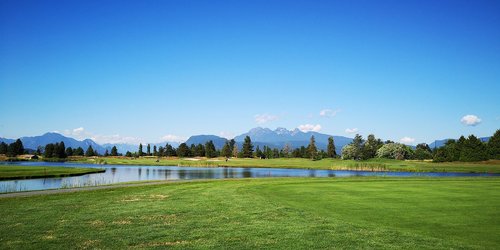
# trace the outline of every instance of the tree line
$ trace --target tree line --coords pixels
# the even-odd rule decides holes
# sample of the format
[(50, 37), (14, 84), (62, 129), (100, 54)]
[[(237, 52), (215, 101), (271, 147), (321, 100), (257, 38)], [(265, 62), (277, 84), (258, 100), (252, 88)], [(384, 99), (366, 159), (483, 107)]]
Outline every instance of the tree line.
[(463, 135), (457, 140), (450, 139), (442, 147), (431, 149), (428, 144), (424, 143), (418, 144), (414, 149), (409, 146), (391, 141), (387, 141), (383, 142), (372, 134), (368, 136), (365, 141), (361, 135), (357, 134), (351, 143), (343, 147), (342, 152), (342, 159), (365, 160), (373, 158), (382, 158), (403, 160), (407, 159), (424, 160), (431, 160), (438, 162), (465, 161), (463, 162), (482, 161), (492, 159), (500, 159), (500, 130), (497, 130), (491, 138), (487, 142), (483, 142), (474, 135), (469, 135), (466, 139)]
[[(491, 159), (500, 159), (500, 130), (497, 130), (487, 142), (483, 142), (473, 134), (467, 137), (462, 136), (457, 140), (448, 140), (442, 147), (431, 149), (427, 143), (418, 144), (415, 148), (388, 140), (384, 142), (371, 134), (365, 140), (361, 135), (357, 134), (351, 143), (342, 148), (341, 159), (364, 160), (375, 158), (382, 158), (403, 160), (407, 159), (424, 160), (432, 160), (436, 162), (461, 161), (481, 161)], [(182, 143), (176, 148), (167, 143), (164, 147), (154, 145), (151, 151), (151, 145), (147, 144), (145, 153), (141, 143), (137, 152), (127, 152), (125, 156), (130, 157), (150, 156), (163, 157), (204, 157), (211, 158), (218, 157), (259, 158), (263, 159), (282, 158), (308, 158), (314, 160), (325, 158), (338, 158), (333, 137), (328, 138), (326, 151), (317, 149), (315, 137), (311, 136), (308, 146), (293, 148), (287, 143), (282, 149), (265, 146), (261, 149), (258, 145), (255, 149), (250, 137), (246, 135), (240, 150), (234, 139), (227, 140), (220, 150), (216, 149), (213, 141), (208, 141), (204, 144), (190, 144)], [(62, 141), (58, 143), (50, 143), (36, 150), (35, 155), (42, 155), (46, 158), (66, 158), (70, 156), (100, 156), (100, 154), (89, 145), (86, 150), (80, 147), (75, 149), (68, 147)], [(0, 142), (0, 153), (12, 157), (27, 153), (20, 139), (10, 144)], [(107, 149), (103, 156), (122, 156), (114, 145), (109, 153)]]
[(146, 145), (146, 153), (142, 144), (139, 144), (138, 152), (133, 152), (127, 151), (125, 156), (130, 157), (150, 156), (163, 157), (205, 157), (210, 158), (219, 157), (256, 158), (266, 159), (277, 158), (283, 158), (296, 157), (316, 159), (324, 158), (328, 157), (333, 158), (337, 157), (333, 137), (328, 138), (328, 144), (327, 151), (317, 149), (314, 136), (312, 137), (308, 147), (302, 147), (294, 149), (287, 143), (282, 149), (265, 146), (261, 149), (259, 146), (254, 147), (250, 137), (246, 136), (242, 144), (240, 149), (234, 139), (226, 140), (221, 149), (217, 149), (211, 140), (203, 144), (190, 144), (182, 143), (176, 148), (167, 143), (165, 147), (161, 146), (157, 147), (153, 145), (153, 151), (150, 150), (150, 144)]
[(4, 142), (1, 142), (0, 145), (0, 154), (4, 154), (9, 157), (14, 157), (18, 155), (21, 155), (25, 153), (25, 150), (22, 143), (20, 139), (17, 139), (15, 142), (8, 144)]

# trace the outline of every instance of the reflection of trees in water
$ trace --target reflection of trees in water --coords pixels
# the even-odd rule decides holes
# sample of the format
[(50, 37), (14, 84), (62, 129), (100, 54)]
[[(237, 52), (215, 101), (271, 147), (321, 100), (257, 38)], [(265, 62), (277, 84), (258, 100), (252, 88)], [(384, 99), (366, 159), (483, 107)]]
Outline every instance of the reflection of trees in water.
[(335, 171), (328, 171), (328, 177), (335, 177), (336, 176), (334, 172)]
[(183, 169), (180, 169), (179, 171), (178, 169), (178, 173), (179, 179), (186, 179), (187, 173), (187, 171)]
[(316, 177), (316, 170), (309, 170), (309, 177)]
[(111, 168), (111, 172), (113, 177), (115, 176), (117, 170), (116, 167), (112, 167), (114, 168)]
[(244, 178), (251, 178), (252, 176), (252, 169), (248, 168), (244, 168), (242, 172), (243, 179)]
[(230, 168), (224, 168), (223, 171), (223, 178), (234, 178), (236, 177), (235, 174), (236, 173), (234, 169)]

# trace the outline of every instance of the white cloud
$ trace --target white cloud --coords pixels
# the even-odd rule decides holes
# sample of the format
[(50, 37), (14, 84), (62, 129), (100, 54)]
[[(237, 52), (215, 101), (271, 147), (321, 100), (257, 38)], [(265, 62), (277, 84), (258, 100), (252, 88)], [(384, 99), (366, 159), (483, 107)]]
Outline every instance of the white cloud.
[(230, 132), (222, 131), (219, 133), (219, 137), (220, 136), (227, 139), (233, 139), (235, 135), (233, 134), (235, 133)]
[(269, 122), (278, 120), (279, 117), (275, 115), (265, 114), (258, 114), (254, 116), (256, 123), (261, 124)]
[(80, 128), (76, 128), (72, 130), (73, 134), (82, 134), (84, 132), (84, 128), (82, 127), (78, 127)]
[(333, 117), (339, 112), (341, 111), (339, 109), (335, 110), (329, 109), (324, 109), (320, 111), (319, 115), (323, 117)]
[(461, 123), (468, 126), (474, 126), (478, 125), (481, 121), (481, 119), (475, 115), (466, 115), (460, 119)]
[(100, 144), (104, 144), (108, 143), (115, 144), (123, 144), (121, 143), (130, 144), (139, 144), (142, 140), (139, 138), (127, 136), (120, 136), (119, 134), (111, 135), (101, 135), (92, 133), (86, 130), (82, 127), (81, 127), (70, 130), (64, 130), (62, 133), (63, 135), (74, 138), (78, 140), (90, 139)]
[(349, 134), (353, 134), (358, 132), (360, 130), (357, 128), (349, 128), (345, 129), (345, 132)]
[(184, 142), (186, 139), (183, 137), (175, 135), (167, 134), (169, 135), (166, 135), (162, 137), (161, 138), (162, 142)]
[(400, 142), (404, 144), (410, 144), (410, 145), (414, 143), (415, 142), (415, 138), (408, 137), (404, 137), (400, 139)]
[(305, 125), (300, 125), (299, 124), (298, 129), (303, 132), (308, 132), (312, 131), (315, 132), (319, 132), (321, 129), (322, 128), (321, 125), (317, 124), (318, 125), (308, 124), (303, 124)]

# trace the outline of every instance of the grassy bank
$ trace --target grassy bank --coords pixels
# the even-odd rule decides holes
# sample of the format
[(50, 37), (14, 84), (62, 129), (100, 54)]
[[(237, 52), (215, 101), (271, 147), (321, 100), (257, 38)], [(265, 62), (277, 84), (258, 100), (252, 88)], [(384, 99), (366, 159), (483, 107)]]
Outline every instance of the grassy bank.
[(496, 249), (500, 243), (500, 178), (410, 179), (382, 178), (352, 178), (292, 179), (254, 179), (177, 183), (154, 186), (132, 187), (54, 195), (19, 198), (1, 198), (0, 203), (0, 248), (107, 248), (121, 249), (129, 247), (140, 248), (149, 247), (186, 249), (191, 248), (230, 248), (234, 249), (267, 248), (295, 249), (328, 248), (431, 248), (465, 248)]
[(79, 168), (57, 167), (29, 166), (6, 165), (0, 165), (0, 180), (19, 179), (43, 178), (50, 177), (56, 177), (73, 176), (94, 173), (104, 172), (104, 169), (88, 168)]
[(247, 159), (233, 158), (226, 162), (224, 158), (219, 158), (209, 159), (203, 158), (195, 159), (169, 158), (143, 157), (137, 159), (124, 157), (110, 157), (88, 158), (83, 157), (73, 159), (73, 160), (84, 163), (112, 164), (123, 165), (152, 165), (185, 166), (230, 167), (248, 167), (291, 168), (320, 169), (349, 170), (388, 171), (432, 172), (472, 172), (495, 173), (500, 173), (500, 161), (488, 161), (475, 163), (461, 162), (436, 163), (427, 161), (406, 161), (382, 159), (375, 159), (364, 161), (360, 161), (333, 159), (324, 159), (316, 161), (312, 161), (308, 159), (296, 158), (262, 159)]

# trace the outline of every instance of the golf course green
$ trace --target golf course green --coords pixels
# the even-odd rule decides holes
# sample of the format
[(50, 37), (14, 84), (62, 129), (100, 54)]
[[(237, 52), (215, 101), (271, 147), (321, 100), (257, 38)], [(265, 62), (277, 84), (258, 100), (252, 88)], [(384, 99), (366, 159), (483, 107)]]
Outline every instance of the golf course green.
[(8, 165), (0, 165), (0, 180), (21, 179), (43, 178), (56, 177), (60, 177), (73, 176), (94, 173), (104, 172), (104, 169), (92, 168), (78, 168), (58, 167), (30, 166)]
[(500, 178), (383, 178), (354, 177), (350, 178), (283, 178), (227, 180), (182, 182), (147, 186), (125, 187), (51, 195), (40, 195), (28, 197), (0, 198), (0, 249), (94, 248), (155, 248), (196, 249), (216, 248), (235, 249), (274, 248), (282, 249), (357, 248), (466, 249), (496, 249), (500, 244)]

